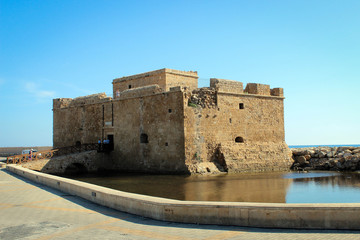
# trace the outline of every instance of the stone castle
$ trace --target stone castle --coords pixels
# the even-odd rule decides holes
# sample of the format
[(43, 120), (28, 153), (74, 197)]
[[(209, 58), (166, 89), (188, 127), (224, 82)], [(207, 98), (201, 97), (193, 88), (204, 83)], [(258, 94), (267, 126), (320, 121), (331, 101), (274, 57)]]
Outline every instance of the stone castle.
[(198, 88), (198, 73), (191, 71), (180, 71), (167, 68), (140, 74), (119, 78), (113, 80), (113, 97), (109, 97), (104, 93), (75, 98), (62, 98), (53, 100), (53, 148), (90, 143), (97, 143), (99, 139), (109, 139), (113, 150), (103, 154), (104, 164), (114, 170), (162, 173), (195, 173), (273, 171), (288, 170), (292, 164), (291, 152), (285, 142), (284, 123), (283, 88), (270, 89), (270, 85), (248, 83), (244, 90), (242, 82), (214, 78), (210, 78), (210, 87)]

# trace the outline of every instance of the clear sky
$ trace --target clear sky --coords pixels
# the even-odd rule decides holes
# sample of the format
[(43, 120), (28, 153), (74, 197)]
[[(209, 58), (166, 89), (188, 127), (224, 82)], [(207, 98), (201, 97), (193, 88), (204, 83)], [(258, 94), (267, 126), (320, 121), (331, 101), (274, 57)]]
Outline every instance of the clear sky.
[(114, 78), (165, 68), (189, 71), (198, 71), (201, 86), (206, 86), (210, 77), (238, 80), (245, 84), (251, 82), (268, 84), (272, 87), (283, 87), (285, 92), (285, 120), (286, 140), (289, 145), (332, 144), (360, 144), (360, 43), (360, 0), (353, 0), (286, 0), (282, 1), (270, 0), (171, 1), (72, 0), (44, 0), (38, 1), (0, 0), (0, 147), (13, 146), (31, 146), (52, 145), (52, 98), (74, 97), (103, 92), (111, 96), (112, 82)]

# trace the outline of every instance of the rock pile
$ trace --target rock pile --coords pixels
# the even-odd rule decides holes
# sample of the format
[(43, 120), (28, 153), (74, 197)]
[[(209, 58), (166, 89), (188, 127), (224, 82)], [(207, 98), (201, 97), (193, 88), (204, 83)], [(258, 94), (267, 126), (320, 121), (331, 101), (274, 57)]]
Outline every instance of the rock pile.
[(216, 106), (216, 97), (215, 90), (211, 88), (201, 88), (193, 91), (190, 100), (189, 98), (189, 103), (191, 103), (202, 107), (203, 108), (215, 108)]
[(360, 147), (312, 147), (308, 148), (295, 148), (290, 150), (292, 150), (294, 162), (291, 168), (293, 170), (320, 170), (343, 171), (353, 171), (360, 170)]

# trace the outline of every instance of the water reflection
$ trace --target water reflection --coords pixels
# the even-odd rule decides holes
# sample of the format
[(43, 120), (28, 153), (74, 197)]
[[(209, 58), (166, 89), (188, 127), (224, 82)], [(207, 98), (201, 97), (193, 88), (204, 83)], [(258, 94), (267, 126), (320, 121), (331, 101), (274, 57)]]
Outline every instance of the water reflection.
[(181, 200), (198, 201), (219, 201), (242, 202), (262, 202), (285, 203), (306, 203), (347, 202), (360, 202), (360, 174), (356, 173), (315, 172), (311, 173), (266, 173), (211, 176), (189, 176), (147, 175), (121, 174), (102, 176), (91, 175), (71, 177), (75, 179), (119, 190), (147, 195), (162, 197)]

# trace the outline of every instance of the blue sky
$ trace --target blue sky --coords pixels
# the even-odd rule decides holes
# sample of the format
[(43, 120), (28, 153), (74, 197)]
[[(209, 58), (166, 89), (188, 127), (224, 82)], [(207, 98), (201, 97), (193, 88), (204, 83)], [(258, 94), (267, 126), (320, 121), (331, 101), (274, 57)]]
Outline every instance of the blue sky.
[(285, 92), (285, 120), (286, 140), (289, 145), (318, 144), (360, 144), (360, 101), (358, 96), (360, 87), (360, 1), (343, 0), (289, 1), (263, 0), (177, 1), (63, 0), (22, 1), (14, 0), (0, 0), (0, 147), (13, 146), (31, 146), (52, 145), (52, 98), (75, 97), (101, 92), (112, 93), (112, 79), (162, 68), (198, 71), (201, 86), (208, 85), (208, 78), (213, 77), (236, 80), (246, 83), (253, 82), (268, 84), (272, 87), (283, 87)]

